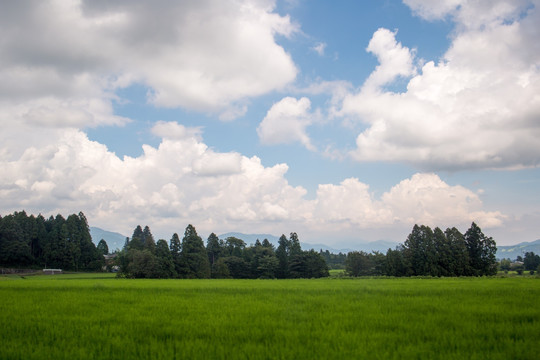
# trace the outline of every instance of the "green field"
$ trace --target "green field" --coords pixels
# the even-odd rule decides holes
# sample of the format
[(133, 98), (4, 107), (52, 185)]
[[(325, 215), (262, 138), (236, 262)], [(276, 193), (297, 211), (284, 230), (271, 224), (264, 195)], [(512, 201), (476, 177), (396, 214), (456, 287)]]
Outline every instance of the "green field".
[(105, 274), (82, 274), (77, 275), (10, 277), (0, 278), (0, 339), (0, 359), (293, 359), (538, 359), (540, 351), (540, 280), (536, 278), (352, 279), (343, 278), (310, 280), (137, 280), (117, 279)]

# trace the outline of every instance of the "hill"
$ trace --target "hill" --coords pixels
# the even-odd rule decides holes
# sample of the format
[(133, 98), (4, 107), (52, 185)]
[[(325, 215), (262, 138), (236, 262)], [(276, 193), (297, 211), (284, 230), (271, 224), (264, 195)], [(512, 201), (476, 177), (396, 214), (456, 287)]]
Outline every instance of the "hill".
[(123, 248), (125, 242), (126, 236), (119, 233), (107, 231), (97, 227), (90, 227), (90, 234), (92, 238), (93, 243), (97, 245), (101, 239), (105, 240), (108, 246), (110, 253), (117, 249), (120, 250)]
[(540, 239), (537, 240), (532, 242), (523, 242), (515, 245), (505, 246), (497, 246), (497, 250), (496, 257), (499, 259), (508, 258), (514, 261), (518, 255), (523, 257), (526, 252), (533, 252), (536, 254), (540, 254)]
[[(385, 253), (390, 248), (394, 248), (398, 244), (393, 242), (382, 240), (366, 243), (356, 243), (353, 248), (343, 248), (337, 249), (324, 244), (313, 244), (301, 242), (301, 246), (303, 250), (308, 250), (313, 249), (317, 251), (321, 250), (326, 251), (327, 250), (331, 253), (337, 254), (340, 253), (347, 253), (355, 250), (368, 252), (369, 253), (373, 251), (379, 251)], [(228, 237), (235, 237), (244, 240), (249, 245), (254, 244), (257, 239), (261, 240), (268, 239), (274, 246), (278, 246), (279, 237), (269, 234), (247, 234), (235, 232), (230, 232), (217, 236), (221, 239), (225, 239)]]

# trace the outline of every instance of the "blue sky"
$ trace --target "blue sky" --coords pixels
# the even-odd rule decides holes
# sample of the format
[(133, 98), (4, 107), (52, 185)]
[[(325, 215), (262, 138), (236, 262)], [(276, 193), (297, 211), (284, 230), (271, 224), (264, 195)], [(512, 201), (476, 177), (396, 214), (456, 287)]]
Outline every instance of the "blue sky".
[(0, 136), (0, 162), (5, 173), (0, 176), (1, 214), (22, 210), (46, 215), (84, 211), (91, 225), (129, 235), (137, 224), (149, 225), (156, 237), (168, 239), (191, 222), (201, 234), (233, 232), (282, 234), (296, 231), (302, 241), (343, 247), (380, 239), (403, 242), (415, 223), (466, 230), (474, 220), (501, 245), (540, 239), (540, 169), (540, 97), (539, 1), (404, 0), (331, 2), (298, 0), (142, 2), (55, 1), (11, 3), (0, 16), (0, 53), (7, 54), (0, 62), (0, 117), (4, 130)]

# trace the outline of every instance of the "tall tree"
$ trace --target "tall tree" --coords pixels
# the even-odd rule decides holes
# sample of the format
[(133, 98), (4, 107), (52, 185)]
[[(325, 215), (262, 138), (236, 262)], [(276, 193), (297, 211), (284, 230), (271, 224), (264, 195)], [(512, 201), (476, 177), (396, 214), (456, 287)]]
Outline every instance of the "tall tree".
[(170, 241), (170, 251), (173, 262), (177, 276), (180, 276), (186, 272), (186, 265), (181, 256), (181, 242), (177, 233), (174, 233)]
[(98, 244), (97, 246), (97, 250), (102, 254), (104, 255), (108, 255), (109, 251), (108, 246), (105, 240), (103, 239), (101, 239)]
[(144, 248), (144, 236), (142, 227), (138, 224), (134, 231), (130, 241), (129, 244), (129, 248), (141, 250)]
[(159, 278), (171, 278), (176, 277), (176, 273), (173, 258), (168, 245), (166, 241), (160, 238), (156, 244), (156, 249), (155, 251), (158, 264), (158, 269), (157, 274)]
[(435, 268), (436, 268), (434, 276), (453, 276), (452, 269), (452, 250), (450, 241), (447, 238), (444, 232), (438, 227), (436, 227), (433, 232), (433, 242), (437, 259)]
[(469, 259), (472, 272), (472, 275), (478, 276), (489, 275), (495, 275), (497, 271), (496, 252), (497, 250), (495, 241), (490, 237), (485, 236), (478, 225), (473, 222), (467, 231), (464, 236), (467, 246), (469, 254)]
[(221, 248), (219, 241), (219, 239), (215, 233), (211, 233), (208, 238), (207, 241), (206, 250), (207, 252), (210, 265), (212, 271), (214, 270), (214, 266), (220, 255), (222, 249)]
[(210, 278), (211, 273), (208, 258), (204, 244), (201, 238), (197, 233), (195, 228), (190, 224), (186, 228), (182, 242), (182, 249), (181, 256), (185, 259), (187, 266), (187, 270), (184, 275), (188, 278)]
[(471, 275), (469, 260), (469, 255), (466, 242), (464, 237), (462, 233), (454, 227), (445, 230), (445, 235), (447, 240), (450, 244), (452, 253), (450, 271), (452, 275), (450, 276), (467, 276)]
[(276, 275), (277, 278), (289, 278), (289, 260), (290, 246), (290, 242), (285, 235), (281, 235), (278, 241), (278, 246), (276, 250), (276, 256), (279, 262), (279, 266)]
[(536, 270), (540, 265), (540, 256), (535, 254), (534, 252), (526, 252), (523, 259), (524, 266), (525, 270)]
[(423, 226), (414, 225), (413, 229), (404, 244), (404, 255), (408, 264), (409, 264), (412, 271), (412, 275), (418, 276), (421, 275), (436, 275), (436, 254), (433, 242), (433, 231), (427, 226), (421, 225)]
[(385, 270), (385, 274), (389, 276), (397, 276), (395, 277), (409, 276), (412, 274), (412, 270), (408, 264), (404, 255), (403, 246), (399, 246), (394, 250), (388, 248), (386, 255)]
[(155, 253), (156, 249), (156, 244), (153, 236), (150, 230), (149, 226), (145, 226), (145, 227), (143, 231), (143, 245), (144, 249), (148, 249), (151, 253)]

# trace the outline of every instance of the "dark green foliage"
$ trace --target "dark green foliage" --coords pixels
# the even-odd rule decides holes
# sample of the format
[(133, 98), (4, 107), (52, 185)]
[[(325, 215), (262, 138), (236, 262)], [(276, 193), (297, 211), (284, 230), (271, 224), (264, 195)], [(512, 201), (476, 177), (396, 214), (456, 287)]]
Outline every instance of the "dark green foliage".
[(503, 259), (499, 262), (499, 266), (500, 270), (505, 271), (509, 271), (511, 268), (511, 264), (512, 264), (510, 259)]
[(229, 269), (225, 261), (225, 258), (221, 257), (216, 261), (212, 270), (212, 277), (215, 278), (222, 279), (226, 279), (231, 277), (230, 274)]
[(224, 254), (230, 256), (232, 256), (241, 257), (246, 247), (246, 243), (242, 240), (235, 237), (229, 237), (225, 239), (225, 244)]
[(144, 237), (142, 227), (139, 225), (137, 225), (129, 242), (128, 247), (132, 249), (136, 249), (141, 250), (144, 248)]
[[(464, 236), (455, 228), (449, 228), (444, 232), (438, 227), (433, 231), (427, 226), (415, 225), (404, 244), (394, 250), (388, 249), (385, 259), (381, 258), (378, 263), (382, 264), (379, 269), (383, 269), (382, 273), (391, 276), (479, 276), (496, 274), (497, 264), (495, 257), (496, 249), (495, 241), (490, 237), (486, 237), (474, 222)], [(352, 276), (365, 275), (375, 275), (381, 271), (369, 271), (370, 264), (368, 260), (368, 254), (348, 254), (348, 271)]]
[(411, 272), (413, 276), (424, 275), (428, 275), (437, 276), (437, 256), (435, 248), (433, 231), (428, 227), (423, 225), (421, 226), (415, 225), (404, 244), (404, 254), (406, 261), (410, 266)]
[(331, 269), (345, 269), (345, 263), (347, 255), (348, 254), (341, 253), (341, 252), (337, 254), (330, 253), (329, 250), (323, 251), (322, 252), (322, 248), (319, 253), (325, 260), (330, 270)]
[(227, 267), (230, 277), (234, 278), (243, 279), (250, 278), (249, 264), (241, 257), (235, 256), (229, 256), (222, 258), (223, 262)]
[(467, 276), (471, 274), (469, 258), (469, 254), (466, 242), (464, 236), (455, 227), (446, 229), (445, 234), (446, 238), (450, 245), (452, 254), (449, 271), (449, 276)]
[(158, 278), (169, 278), (176, 277), (176, 273), (175, 266), (171, 252), (168, 245), (166, 241), (162, 239), (159, 239), (156, 245), (156, 257), (159, 265), (158, 268)]
[[(254, 245), (249, 246), (241, 239), (232, 236), (222, 241), (213, 232), (207, 240), (206, 248), (192, 225), (188, 225), (181, 244), (178, 234), (174, 233), (167, 248), (165, 240), (159, 240), (155, 247), (155, 252), (151, 252), (149, 248), (138, 249), (138, 245), (132, 246), (132, 244), (141, 244), (140, 240), (128, 241), (128, 246), (118, 255), (117, 264), (120, 268), (119, 276), (132, 277), (222, 278), (251, 279), (259, 278), (270, 279), (286, 275), (287, 278), (316, 278), (329, 276), (328, 268), (325, 259), (321, 254), (314, 251), (302, 251), (298, 237), (296, 233), (291, 233), (291, 240), (283, 236), (279, 249), (284, 257), (280, 260), (272, 244), (266, 238), (262, 242), (257, 240)], [(150, 233), (149, 229), (143, 231), (139, 225), (134, 231), (134, 235), (148, 239)], [(286, 264), (287, 268), (281, 268), (281, 264)]]
[(403, 247), (398, 246), (395, 250), (389, 249), (386, 254), (385, 270), (385, 274), (389, 276), (394, 276), (399, 277), (412, 275), (410, 273), (410, 267), (407, 262), (404, 255)]
[(97, 247), (98, 251), (104, 255), (107, 255), (109, 252), (108, 246), (105, 240), (103, 239), (101, 239), (98, 244)]
[(471, 269), (472, 275), (478, 276), (487, 275), (495, 275), (497, 271), (497, 266), (495, 254), (497, 250), (495, 242), (492, 238), (484, 235), (479, 227), (473, 222), (471, 226), (467, 231), (464, 236), (469, 252), (469, 262)]
[(524, 265), (525, 270), (536, 270), (540, 265), (540, 257), (539, 255), (535, 255), (534, 252), (526, 252), (523, 259)]
[(287, 278), (290, 276), (289, 271), (289, 266), (290, 246), (290, 242), (285, 235), (281, 235), (278, 241), (278, 246), (276, 250), (276, 256), (278, 260), (279, 264), (278, 270), (276, 274), (277, 278)]
[(62, 216), (51, 217), (47, 220), (41, 215), (35, 217), (23, 211), (0, 218), (0, 266), (23, 267), (33, 267), (37, 268), (48, 267), (60, 268), (66, 270), (99, 270), (104, 264), (103, 256), (92, 242), (86, 217), (81, 211), (78, 215), (72, 214), (66, 219)]
[(304, 269), (302, 273), (302, 278), (318, 278), (325, 277), (329, 276), (329, 271), (326, 262), (322, 256), (318, 253), (312, 249), (308, 251), (303, 251)]
[(207, 240), (207, 244), (206, 249), (211, 269), (212, 273), (214, 270), (214, 266), (219, 257), (221, 253), (221, 248), (219, 239), (215, 233), (211, 233)]
[(177, 233), (174, 233), (170, 241), (170, 242), (169, 246), (172, 260), (174, 265), (176, 275), (185, 272), (185, 265), (182, 261), (181, 254), (181, 243), (179, 237)]
[(184, 259), (186, 266), (183, 273), (179, 274), (180, 277), (191, 278), (210, 278), (211, 273), (210, 266), (205, 246), (201, 238), (197, 233), (194, 227), (190, 224), (186, 228), (182, 242), (181, 257)]
[(376, 264), (372, 254), (369, 254), (362, 251), (354, 251), (347, 254), (346, 262), (346, 266), (345, 268), (348, 275), (357, 277), (358, 276), (366, 276), (375, 274), (375, 266)]
[(148, 249), (141, 250), (137, 249), (130, 249), (127, 255), (128, 260), (128, 264), (124, 274), (128, 277), (139, 278), (159, 278), (159, 264), (155, 255), (151, 253)]
[(279, 261), (275, 256), (271, 255), (264, 255), (259, 259), (257, 268), (257, 272), (258, 278), (267, 279), (272, 279), (276, 277), (276, 273), (278, 269), (279, 265)]
[(155, 253), (156, 247), (155, 241), (149, 227), (145, 226), (143, 233), (144, 249), (148, 249), (151, 253)]

